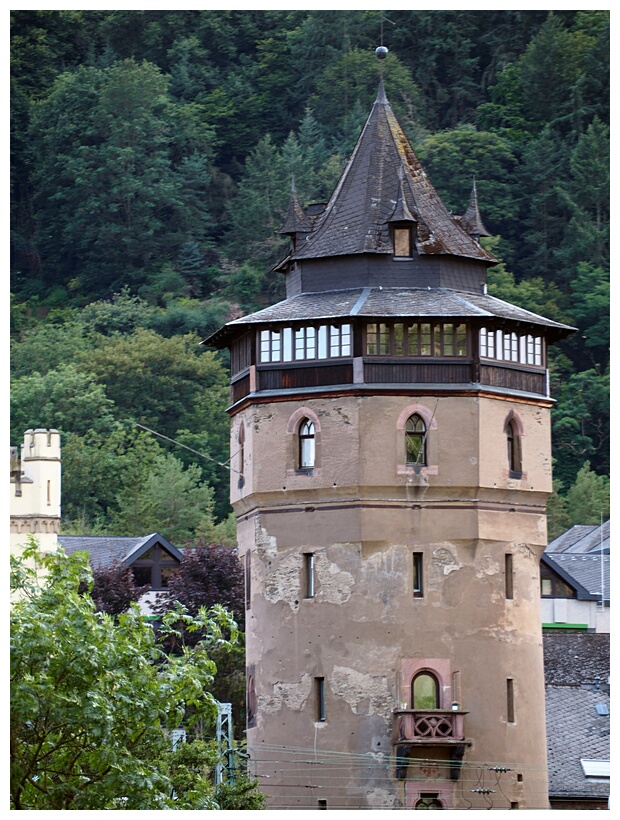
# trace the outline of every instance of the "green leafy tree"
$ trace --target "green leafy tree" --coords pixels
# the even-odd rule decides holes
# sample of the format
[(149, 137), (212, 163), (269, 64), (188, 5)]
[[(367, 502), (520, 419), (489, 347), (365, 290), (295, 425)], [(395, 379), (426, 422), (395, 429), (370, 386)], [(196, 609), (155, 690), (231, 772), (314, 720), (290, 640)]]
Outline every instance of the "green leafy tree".
[(114, 532), (132, 534), (160, 532), (173, 544), (182, 544), (194, 534), (204, 520), (210, 518), (213, 512), (213, 490), (200, 481), (201, 469), (193, 463), (185, 470), (179, 459), (170, 454), (157, 457), (143, 483), (126, 489), (121, 497), (117, 499), (119, 509), (114, 515), (110, 526)]
[[(105, 385), (106, 394), (114, 402), (119, 419), (130, 419), (141, 423), (164, 435), (173, 437), (177, 429), (195, 426), (196, 412), (200, 412), (199, 403), (215, 396), (223, 404), (228, 382), (227, 374), (221, 362), (213, 352), (205, 351), (199, 345), (200, 337), (190, 335), (165, 338), (151, 330), (138, 328), (134, 334), (102, 337), (96, 347), (80, 358), (79, 367), (101, 385)], [(226, 418), (222, 417), (221, 424), (226, 427)]]
[(518, 208), (513, 187), (514, 172), (516, 167), (516, 158), (511, 146), (505, 139), (494, 133), (479, 131), (472, 125), (464, 125), (449, 131), (428, 136), (418, 147), (417, 153), (434, 186), (439, 191), (446, 206), (455, 214), (462, 214), (466, 209), (475, 177), (480, 208), (487, 228), (508, 237)]
[(608, 476), (599, 475), (590, 469), (590, 462), (585, 462), (578, 472), (575, 481), (565, 494), (566, 509), (570, 519), (570, 526), (577, 524), (599, 524), (609, 518), (610, 512), (610, 481)]
[(106, 395), (105, 386), (97, 383), (94, 377), (83, 373), (73, 364), (63, 364), (45, 374), (34, 373), (20, 377), (13, 384), (11, 394), (11, 441), (21, 441), (25, 430), (31, 428), (55, 428), (63, 432), (72, 432), (83, 435), (93, 428), (101, 432), (111, 432), (114, 426), (114, 402)]
[[(164, 616), (161, 629), (165, 634), (182, 621), (186, 629), (203, 629), (203, 641), (177, 654), (168, 656), (157, 644), (154, 631), (136, 608), (115, 618), (97, 611), (90, 595), (79, 592), (82, 584), (92, 583), (86, 555), (65, 556), (63, 552), (41, 553), (33, 542), (22, 557), (12, 557), (11, 583), (14, 599), (11, 610), (11, 739), (10, 794), (12, 810), (216, 809), (220, 807), (209, 775), (215, 757), (202, 741), (191, 736), (196, 727), (213, 719), (216, 703), (210, 692), (216, 670), (210, 650), (237, 639), (233, 622), (221, 607), (203, 610), (194, 618), (179, 608)], [(182, 725), (188, 730), (191, 742), (172, 752), (169, 731)]]
[(595, 369), (574, 373), (557, 385), (555, 372), (552, 368), (551, 377), (553, 381), (552, 394), (557, 397), (557, 405), (552, 414), (553, 444), (557, 455), (556, 476), (567, 486), (571, 486), (585, 461), (589, 461), (598, 474), (609, 475), (609, 442), (610, 432), (609, 401), (610, 377), (608, 369), (604, 374)]
[(150, 471), (154, 468), (157, 457), (163, 455), (162, 449), (153, 436), (131, 425), (116, 424), (110, 435), (94, 429), (82, 435), (71, 433), (62, 437), (62, 530), (64, 534), (87, 535), (99, 535), (109, 531), (108, 527), (113, 514), (119, 510), (119, 500), (143, 485)]
[[(202, 235), (208, 226), (208, 216), (203, 204), (209, 181), (205, 156), (193, 150), (174, 161), (170, 147), (174, 127), (181, 124), (168, 93), (168, 82), (155, 65), (127, 60), (104, 69), (86, 68), (59, 77), (49, 96), (36, 105), (31, 134), (37, 150), (35, 185), (39, 244), (44, 261), (44, 270), (57, 281), (73, 280), (73, 288), (95, 294), (117, 289), (127, 282), (141, 284), (148, 270), (174, 257), (187, 234)], [(176, 142), (184, 140), (181, 132)]]

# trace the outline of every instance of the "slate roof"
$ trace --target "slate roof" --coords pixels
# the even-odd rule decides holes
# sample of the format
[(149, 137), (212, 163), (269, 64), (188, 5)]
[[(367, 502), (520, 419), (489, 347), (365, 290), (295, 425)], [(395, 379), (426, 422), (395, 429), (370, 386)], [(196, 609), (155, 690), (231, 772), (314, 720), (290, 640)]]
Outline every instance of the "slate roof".
[(602, 549), (603, 553), (609, 554), (610, 548), (610, 519), (600, 525), (575, 525), (546, 546), (545, 553), (579, 553), (598, 552)]
[(609, 783), (596, 781), (585, 777), (580, 759), (610, 760), (610, 718), (597, 715), (596, 704), (605, 704), (609, 710), (610, 638), (609, 633), (544, 633), (543, 638), (549, 783), (550, 797), (608, 797)]
[(416, 247), (419, 254), (447, 254), (471, 258), (494, 264), (496, 259), (481, 247), (459, 224), (446, 208), (432, 185), (401, 128), (389, 104), (381, 81), (376, 100), (347, 166), (326, 208), (313, 231), (292, 255), (292, 259), (305, 259), (367, 253), (392, 254), (393, 250), (388, 223), (395, 211), (401, 189), (403, 196), (401, 205), (417, 223)]
[[(597, 554), (580, 554), (568, 552), (564, 553), (544, 554), (543, 558), (552, 569), (559, 568), (564, 574), (564, 580), (573, 580), (577, 583), (572, 586), (580, 587), (586, 591), (586, 595), (580, 594), (577, 587), (578, 599), (600, 600), (601, 584), (601, 575), (603, 576), (604, 596), (605, 601), (610, 602), (610, 556)], [(601, 558), (603, 562), (602, 573), (601, 572)]]
[(291, 189), (291, 194), (285, 223), (279, 231), (280, 234), (288, 235), (300, 233), (308, 233), (311, 229), (311, 223), (309, 218), (304, 211), (298, 197), (293, 178)]
[(378, 317), (401, 317), (498, 318), (521, 322), (528, 325), (544, 327), (547, 332), (556, 330), (563, 336), (568, 326), (540, 316), (489, 295), (441, 288), (369, 288), (327, 291), (316, 293), (303, 293), (247, 316), (241, 317), (229, 323), (210, 337), (204, 340), (202, 344), (222, 344), (235, 328), (250, 324), (344, 318), (349, 316)]
[(609, 708), (610, 698), (607, 692), (586, 690), (578, 686), (556, 685), (546, 685), (546, 712), (549, 790), (550, 797), (589, 797), (608, 798), (610, 786), (609, 781), (599, 781), (585, 776), (580, 759), (610, 760), (610, 716), (598, 716), (595, 706), (603, 703)]
[(479, 209), (476, 185), (474, 181), (468, 207), (460, 219), (460, 223), (467, 233), (476, 237), (492, 235), (487, 230), (482, 221)]
[(578, 686), (595, 684), (597, 677), (603, 685), (610, 675), (610, 633), (543, 633), (544, 670), (546, 683), (556, 685), (569, 685)]
[(85, 536), (58, 536), (58, 541), (68, 555), (78, 552), (88, 552), (91, 566), (96, 567), (108, 567), (118, 562), (129, 566), (155, 544), (158, 544), (180, 561), (183, 553), (157, 532), (141, 537)]

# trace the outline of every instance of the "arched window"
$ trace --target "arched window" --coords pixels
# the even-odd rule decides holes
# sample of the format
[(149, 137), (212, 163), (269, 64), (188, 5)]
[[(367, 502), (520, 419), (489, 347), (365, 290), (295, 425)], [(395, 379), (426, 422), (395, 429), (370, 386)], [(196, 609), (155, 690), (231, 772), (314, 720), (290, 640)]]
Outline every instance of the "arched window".
[(511, 419), (506, 423), (507, 451), (509, 474), (513, 477), (521, 477), (522, 473), (522, 462), (521, 439), (515, 419)]
[(421, 710), (436, 709), (440, 707), (439, 698), (439, 687), (437, 679), (430, 672), (422, 671), (415, 676), (412, 683), (412, 708)]
[(299, 447), (299, 469), (308, 469), (314, 467), (315, 463), (315, 425), (307, 418), (303, 418), (300, 424), (298, 433)]
[(428, 793), (426, 794), (422, 793), (419, 799), (416, 803), (415, 808), (417, 810), (443, 810), (443, 806), (438, 797), (438, 793)]
[(426, 453), (426, 426), (424, 421), (421, 416), (416, 413), (409, 417), (405, 425), (406, 463), (409, 465), (426, 466), (427, 462)]

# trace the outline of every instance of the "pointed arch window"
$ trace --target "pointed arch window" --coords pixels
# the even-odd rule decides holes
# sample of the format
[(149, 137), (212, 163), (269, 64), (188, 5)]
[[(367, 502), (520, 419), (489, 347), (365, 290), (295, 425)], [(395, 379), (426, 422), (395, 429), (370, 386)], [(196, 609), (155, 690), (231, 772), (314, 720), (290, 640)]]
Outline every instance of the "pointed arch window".
[(438, 709), (440, 705), (439, 696), (439, 685), (436, 677), (427, 671), (422, 671), (415, 676), (412, 682), (412, 692), (411, 699), (413, 710), (421, 710)]
[(427, 430), (426, 425), (421, 416), (416, 413), (410, 416), (405, 425), (406, 465), (427, 466), (426, 449), (426, 434)]
[(522, 478), (522, 457), (521, 438), (515, 419), (510, 419), (506, 425), (507, 452), (509, 473), (510, 477), (517, 478)]
[(314, 467), (315, 463), (315, 428), (314, 423), (307, 418), (303, 418), (300, 424), (298, 433), (299, 447), (299, 469), (309, 469)]

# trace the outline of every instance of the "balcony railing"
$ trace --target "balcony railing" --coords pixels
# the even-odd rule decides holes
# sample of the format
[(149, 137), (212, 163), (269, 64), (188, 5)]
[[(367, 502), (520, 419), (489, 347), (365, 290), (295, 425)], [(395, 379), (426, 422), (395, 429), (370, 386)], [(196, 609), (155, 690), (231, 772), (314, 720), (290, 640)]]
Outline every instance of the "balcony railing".
[(406, 709), (395, 711), (396, 727), (396, 744), (410, 743), (421, 744), (429, 743), (433, 745), (449, 744), (455, 742), (464, 740), (464, 717), (467, 713), (466, 711), (437, 709), (431, 710), (411, 710)]

